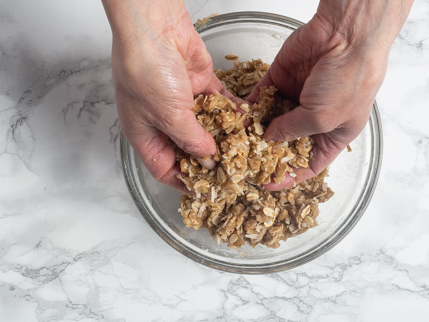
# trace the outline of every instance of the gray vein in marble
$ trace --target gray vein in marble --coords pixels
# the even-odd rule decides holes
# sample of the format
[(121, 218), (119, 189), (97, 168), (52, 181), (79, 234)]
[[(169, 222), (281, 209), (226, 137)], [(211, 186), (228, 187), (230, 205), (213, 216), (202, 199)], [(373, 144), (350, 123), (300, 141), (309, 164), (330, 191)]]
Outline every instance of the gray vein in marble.
[(115, 149), (115, 153), (116, 153), (118, 142), (118, 140), (120, 136), (120, 132), (119, 119), (116, 119), (113, 125), (109, 127), (110, 138), (110, 142), (114, 145)]
[[(209, 0), (205, 0), (205, 2), (201, 4), (198, 3), (198, 4), (200, 7), (201, 8), (194, 12), (193, 13), (191, 16), (191, 20), (195, 20), (194, 19), (199, 12), (201, 12), (201, 10), (203, 10), (205, 5), (206, 5)], [(197, 4), (197, 1), (194, 0), (193, 2), (196, 4)], [(205, 17), (200, 17), (201, 19)]]
[[(110, 47), (90, 46), (88, 39), (96, 40), (106, 36), (109, 26), (104, 19), (85, 30), (71, 22), (78, 16), (84, 27), (91, 20), (104, 15), (100, 2), (76, 1), (64, 22), (55, 21), (59, 43), (47, 49), (43, 47), (45, 36), (36, 26), (34, 16), (54, 7), (58, 15), (62, 10), (71, 9), (69, 4), (45, 0), (40, 2), (34, 15), (29, 15), (26, 1), (8, 0), (0, 5), (0, 134), (0, 254), (0, 321), (127, 321), (251, 321), (354, 322), (403, 321), (424, 322), (429, 314), (429, 207), (427, 201), (429, 190), (429, 135), (427, 124), (429, 69), (428, 59), (429, 5), (428, 0), (417, 0), (407, 22), (392, 48), (387, 77), (377, 99), (381, 110), (385, 139), (385, 155), (378, 188), (365, 215), (349, 235), (337, 246), (316, 260), (290, 271), (260, 276), (235, 275), (216, 271), (192, 262), (164, 243), (141, 218), (129, 195), (121, 173), (119, 154), (116, 150), (119, 143), (119, 123), (114, 106), (113, 84), (108, 54)], [(318, 6), (315, 0), (303, 4), (291, 1), (270, 1), (236, 0), (231, 8), (269, 9), (275, 12), (296, 12), (300, 21)], [(219, 2), (188, 0), (192, 20), (202, 13), (228, 12)]]

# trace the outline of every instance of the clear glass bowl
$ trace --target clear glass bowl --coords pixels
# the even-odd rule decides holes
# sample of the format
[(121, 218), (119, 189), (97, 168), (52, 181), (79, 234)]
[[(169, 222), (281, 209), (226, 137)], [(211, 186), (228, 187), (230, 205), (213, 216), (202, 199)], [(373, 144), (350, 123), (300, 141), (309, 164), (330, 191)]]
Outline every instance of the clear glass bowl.
[[(342, 152), (330, 167), (328, 182), (336, 194), (328, 202), (320, 205), (320, 214), (318, 218), (318, 226), (299, 236), (289, 239), (276, 249), (270, 249), (260, 245), (254, 248), (246, 246), (239, 251), (228, 248), (225, 243), (218, 245), (206, 230), (202, 229), (196, 231), (185, 226), (178, 210), (180, 206), (180, 193), (154, 180), (125, 138), (121, 136), (121, 152), (124, 175), (132, 198), (143, 216), (152, 228), (171, 246), (186, 256), (204, 265), (221, 270), (236, 273), (261, 274), (289, 269), (308, 262), (324, 253), (334, 246), (351, 231), (363, 214), (369, 203), (374, 191), (380, 170), (382, 151), (382, 138), (380, 117), (375, 103), (368, 124), (358, 138), (351, 144), (353, 152)], [(287, 37), (303, 23), (280, 15), (256, 12), (239, 12), (213, 17), (207, 24), (196, 27), (212, 56), (215, 68), (229, 69), (233, 64), (223, 58), (227, 54), (239, 55), (241, 61), (260, 58), (267, 63), (271, 63)]]

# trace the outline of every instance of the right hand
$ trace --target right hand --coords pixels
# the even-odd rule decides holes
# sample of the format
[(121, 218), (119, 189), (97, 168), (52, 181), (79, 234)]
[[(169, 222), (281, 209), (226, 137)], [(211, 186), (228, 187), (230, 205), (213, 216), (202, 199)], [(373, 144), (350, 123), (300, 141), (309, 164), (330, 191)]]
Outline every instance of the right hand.
[(182, 0), (104, 0), (103, 3), (112, 28), (113, 38), (112, 65), (116, 100), (121, 130), (155, 179), (177, 189), (188, 192), (185, 186), (176, 177), (180, 172), (173, 149), (169, 143), (169, 139), (173, 140), (179, 147), (196, 158), (215, 154), (217, 150), (213, 137), (199, 125), (192, 111), (194, 104), (193, 98), (195, 94), (219, 92), (224, 95), (231, 96), (222, 86), (219, 80), (215, 77), (211, 58), (193, 25)]

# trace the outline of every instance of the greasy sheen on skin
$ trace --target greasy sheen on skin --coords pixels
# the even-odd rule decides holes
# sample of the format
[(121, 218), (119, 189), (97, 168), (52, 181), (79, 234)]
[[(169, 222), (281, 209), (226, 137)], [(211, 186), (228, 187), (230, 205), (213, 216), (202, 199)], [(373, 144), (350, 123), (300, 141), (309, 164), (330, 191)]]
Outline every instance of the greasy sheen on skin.
[(218, 91), (226, 94), (221, 84), (214, 75), (211, 57), (201, 39), (195, 30), (183, 2), (175, 0), (141, 1), (126, 0), (128, 1), (103, 1), (113, 34), (112, 64), (116, 101), (121, 129), (127, 139), (136, 151), (143, 162), (157, 180), (179, 189), (184, 188), (175, 178), (178, 172), (174, 153), (169, 143), (169, 138), (181, 148), (196, 157), (216, 154), (216, 147), (212, 137), (198, 124), (192, 112), (194, 94)]

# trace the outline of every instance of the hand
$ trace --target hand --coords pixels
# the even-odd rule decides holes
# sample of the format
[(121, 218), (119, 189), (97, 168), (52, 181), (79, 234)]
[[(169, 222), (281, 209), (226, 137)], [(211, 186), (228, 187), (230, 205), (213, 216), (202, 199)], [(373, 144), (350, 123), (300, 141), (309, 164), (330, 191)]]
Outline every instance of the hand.
[[(403, 24), (411, 7), (412, 1), (364, 0), (354, 0), (332, 1), (322, 1), (315, 16), (306, 24), (291, 34), (282, 47), (271, 67), (257, 87), (275, 85), (282, 94), (299, 102), (300, 106), (274, 120), (267, 129), (264, 135), (266, 140), (285, 141), (304, 136), (313, 136), (316, 143), (313, 149), (313, 156), (307, 169), (297, 169), (295, 178), (288, 177), (279, 185), (273, 181), (265, 187), (270, 190), (279, 190), (317, 175), (331, 163), (347, 145), (357, 137), (364, 127), (369, 117), (376, 94), (381, 85), (385, 75), (390, 47)], [(259, 92), (256, 88), (247, 99), (251, 102), (255, 100)]]
[(211, 58), (194, 27), (184, 5), (182, 0), (135, 0), (111, 1), (105, 0), (103, 3), (112, 28), (113, 37), (112, 66), (118, 115), (122, 132), (138, 154), (144, 164), (155, 178), (161, 182), (183, 191), (188, 191), (176, 177), (180, 170), (176, 163), (175, 153), (169, 143), (169, 138), (185, 151), (195, 157), (201, 157), (216, 154), (216, 146), (212, 136), (199, 125), (192, 111), (194, 94), (218, 92), (231, 96), (223, 87), (214, 74)]

